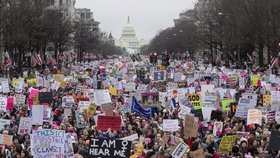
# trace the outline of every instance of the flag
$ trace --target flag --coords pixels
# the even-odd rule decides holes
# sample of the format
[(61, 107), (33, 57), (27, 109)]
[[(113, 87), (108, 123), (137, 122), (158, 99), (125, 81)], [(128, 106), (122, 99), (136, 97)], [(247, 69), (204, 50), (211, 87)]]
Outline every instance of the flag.
[(48, 63), (51, 63), (52, 65), (56, 65), (57, 63), (55, 59), (56, 58), (50, 57), (48, 59)]
[(279, 58), (275, 57), (271, 59), (271, 63), (270, 63), (272, 67), (273, 67), (278, 65), (278, 59)]
[(135, 112), (139, 114), (144, 116), (145, 117), (149, 119), (152, 117), (152, 111), (153, 111), (151, 107), (147, 108), (143, 108), (137, 101), (135, 97), (133, 97), (132, 100), (132, 112)]
[(10, 58), (6, 60), (5, 67), (11, 67), (12, 65), (12, 58)]
[(34, 65), (42, 65), (43, 63), (39, 54), (34, 55), (32, 56), (32, 60)]

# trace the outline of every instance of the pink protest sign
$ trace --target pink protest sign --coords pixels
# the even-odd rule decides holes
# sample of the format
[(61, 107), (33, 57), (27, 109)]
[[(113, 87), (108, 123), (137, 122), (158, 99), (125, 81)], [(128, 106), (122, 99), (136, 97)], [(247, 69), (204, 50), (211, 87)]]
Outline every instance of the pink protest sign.
[(8, 99), (7, 97), (7, 105), (6, 109), (8, 110), (12, 110), (14, 107), (14, 98), (13, 97), (9, 97)]

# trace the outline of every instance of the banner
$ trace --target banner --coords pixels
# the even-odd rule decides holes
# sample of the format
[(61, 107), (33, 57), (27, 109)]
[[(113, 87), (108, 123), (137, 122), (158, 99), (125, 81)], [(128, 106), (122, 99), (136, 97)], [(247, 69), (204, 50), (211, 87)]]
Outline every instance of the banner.
[(111, 98), (108, 90), (97, 90), (94, 92), (95, 104), (99, 106), (103, 104), (111, 103)]
[(64, 155), (65, 136), (65, 132), (64, 130), (44, 129), (43, 130), (39, 130), (33, 131), (33, 133), (31, 136), (31, 140), (32, 154), (35, 158), (44, 157), (48, 157), (55, 158), (57, 157), (62, 158)]
[(77, 122), (77, 127), (80, 128), (85, 128), (88, 124), (88, 122), (87, 122), (85, 113), (77, 110), (76, 112), (75, 110), (75, 114)]
[(51, 105), (53, 98), (52, 92), (40, 92), (39, 95), (39, 102), (40, 104), (49, 103), (47, 104)]
[(10, 127), (11, 120), (5, 119), (0, 119), (0, 130), (1, 130), (5, 129), (5, 125), (9, 125)]
[(175, 120), (169, 119), (163, 119), (163, 131), (174, 132), (179, 130), (179, 126), (178, 126), (179, 124), (178, 119), (173, 119)]
[(32, 108), (32, 125), (43, 125), (44, 110), (43, 105), (33, 105)]
[(262, 125), (262, 112), (260, 110), (254, 109), (250, 109), (248, 110), (247, 121), (247, 125), (250, 124), (255, 124)]
[(232, 151), (232, 148), (234, 143), (236, 139), (236, 135), (226, 135), (228, 136), (223, 136), (221, 142), (219, 146), (219, 148), (218, 152), (221, 153), (225, 153), (225, 154)]
[(96, 129), (97, 130), (107, 131), (109, 128), (113, 130), (120, 131), (121, 122), (121, 118), (120, 117), (110, 116), (103, 116), (99, 115), (97, 120), (97, 124)]
[(200, 94), (188, 94), (188, 98), (190, 102), (191, 102), (194, 107), (195, 110), (201, 109), (202, 108), (201, 103), (201, 98)]
[(71, 137), (71, 133), (66, 133), (65, 136), (64, 151), (64, 157), (62, 158), (73, 158), (74, 156), (74, 152), (73, 145)]
[(89, 155), (90, 157), (103, 158), (129, 158), (130, 156), (131, 145), (131, 141), (121, 140), (106, 139), (100, 138), (91, 138), (90, 140), (89, 151)]
[(18, 131), (19, 136), (20, 135), (23, 135), (27, 133), (28, 134), (30, 134), (31, 129), (32, 125), (31, 122), (31, 118), (29, 117), (21, 117), (20, 120)]
[(187, 115), (186, 114), (185, 121), (184, 133), (186, 137), (197, 137), (198, 131), (197, 133), (198, 127), (198, 120), (193, 116)]
[(174, 158), (181, 158), (189, 149), (189, 147), (185, 144), (181, 142), (179, 142), (179, 143), (176, 147), (172, 152), (171, 156)]
[(159, 93), (141, 93), (141, 98), (142, 106), (152, 106), (156, 107), (160, 106), (159, 99)]

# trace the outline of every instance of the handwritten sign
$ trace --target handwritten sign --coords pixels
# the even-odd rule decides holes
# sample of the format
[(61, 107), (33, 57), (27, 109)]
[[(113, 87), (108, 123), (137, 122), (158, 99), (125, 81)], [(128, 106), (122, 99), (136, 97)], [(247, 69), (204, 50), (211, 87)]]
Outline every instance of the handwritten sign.
[(175, 120), (169, 119), (164, 119), (163, 122), (163, 131), (167, 131), (172, 132), (180, 130), (179, 129), (178, 123), (178, 119), (173, 119)]
[(28, 133), (29, 134), (31, 130), (32, 125), (31, 122), (31, 118), (29, 117), (21, 117), (20, 120), (19, 128), (18, 130), (18, 134), (21, 135)]
[(12, 142), (13, 136), (4, 134), (0, 134), (0, 144), (8, 145), (12, 145)]
[(73, 158), (74, 156), (74, 151), (72, 142), (71, 135), (70, 133), (66, 133), (65, 136), (64, 151), (64, 157), (62, 158)]
[(180, 142), (173, 151), (172, 154), (171, 154), (173, 158), (181, 158), (189, 149), (189, 147), (185, 144), (181, 142)]
[(128, 92), (132, 92), (136, 91), (135, 87), (135, 83), (133, 82), (128, 82), (130, 83), (126, 83), (125, 86), (125, 91)]
[(131, 141), (121, 140), (106, 139), (100, 138), (91, 138), (89, 148), (89, 153), (90, 157), (107, 158), (113, 158), (111, 157), (118, 158), (126, 158), (130, 157), (131, 143)]
[(97, 125), (96, 129), (99, 130), (105, 131), (109, 129), (110, 127), (110, 129), (119, 131), (120, 129), (121, 122), (121, 118), (120, 117), (108, 116), (103, 116), (99, 115), (97, 121)]
[(95, 104), (99, 106), (103, 104), (111, 103), (111, 98), (108, 90), (97, 90), (94, 92)]
[(31, 140), (32, 152), (34, 157), (57, 157), (61, 158), (64, 156), (65, 132), (64, 130), (44, 129), (45, 130), (40, 130), (34, 131), (32, 135), (31, 136)]
[(0, 111), (2, 111), (6, 112), (7, 102), (7, 98), (2, 98), (1, 96), (0, 101)]
[(271, 103), (272, 99), (271, 95), (263, 95), (263, 105), (266, 106), (267, 106)]
[(62, 99), (62, 107), (70, 107), (76, 104), (75, 103), (75, 102), (73, 97), (71, 96), (64, 96)]
[(184, 132), (185, 136), (190, 137), (197, 137), (198, 121), (195, 117), (190, 115), (186, 115), (185, 118), (185, 125)]
[(223, 136), (219, 147), (219, 153), (227, 153), (233, 150), (232, 149), (234, 143), (236, 139), (236, 135), (226, 135), (228, 136)]
[(27, 95), (17, 94), (16, 95), (15, 99), (16, 97), (15, 101), (16, 99), (16, 103), (17, 105), (24, 104), (25, 104), (26, 96)]
[(90, 102), (88, 101), (79, 101), (78, 106), (78, 110), (83, 111), (87, 109), (88, 109), (89, 105), (90, 107)]
[(256, 109), (249, 109), (248, 111), (247, 120), (247, 124), (256, 124), (261, 125), (262, 123), (262, 112), (260, 110)]
[(10, 125), (11, 121), (12, 120), (4, 119), (0, 119), (0, 130), (1, 130), (5, 129), (5, 125)]

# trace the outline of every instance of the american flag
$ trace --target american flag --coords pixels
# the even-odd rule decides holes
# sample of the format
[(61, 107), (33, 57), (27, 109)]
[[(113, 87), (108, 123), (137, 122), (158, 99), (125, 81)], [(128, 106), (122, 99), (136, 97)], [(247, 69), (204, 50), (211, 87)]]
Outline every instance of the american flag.
[(272, 57), (271, 62), (270, 63), (271, 67), (278, 66), (278, 58), (276, 57)]
[(6, 68), (10, 68), (12, 65), (12, 58), (10, 58), (6, 60), (5, 66)]
[(56, 59), (52, 57), (48, 57), (48, 63), (52, 63), (50, 64), (55, 65), (57, 64)]
[(32, 61), (34, 65), (42, 65), (43, 63), (39, 54), (34, 55), (32, 57)]

